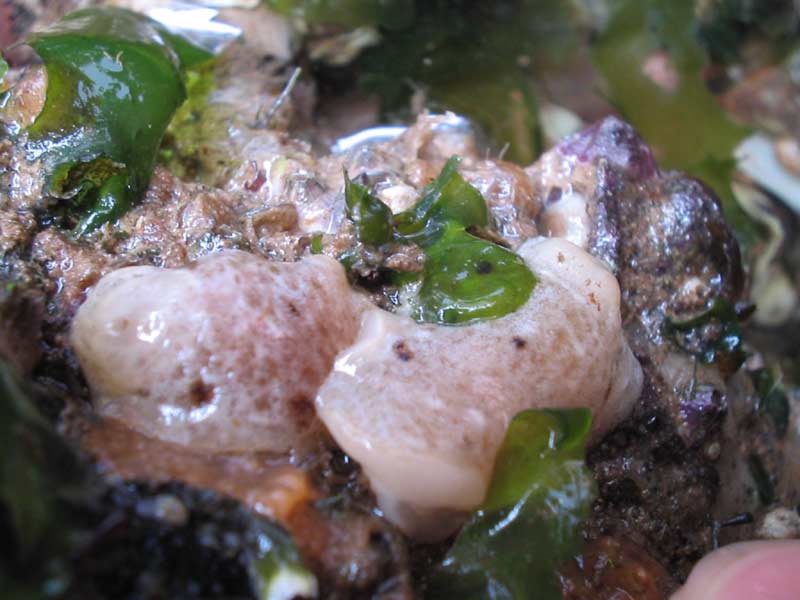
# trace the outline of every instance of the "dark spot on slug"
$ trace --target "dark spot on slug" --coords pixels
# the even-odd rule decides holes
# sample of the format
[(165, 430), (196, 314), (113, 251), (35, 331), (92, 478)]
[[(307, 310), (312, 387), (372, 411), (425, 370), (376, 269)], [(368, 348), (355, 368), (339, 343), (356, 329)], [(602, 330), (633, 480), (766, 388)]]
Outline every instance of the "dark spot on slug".
[(294, 315), (299, 317), (300, 313), (296, 306), (291, 302), (289, 302), (288, 305), (289, 311)]
[(479, 274), (488, 274), (492, 272), (493, 268), (492, 264), (487, 261), (481, 261), (476, 264), (476, 269)]
[(295, 397), (290, 400), (288, 406), (292, 417), (299, 427), (304, 428), (308, 427), (312, 424), (315, 414), (315, 409), (313, 403), (306, 397), (301, 395)]
[(520, 349), (524, 348), (528, 344), (526, 340), (520, 337), (516, 336), (512, 337), (512, 342), (515, 347), (515, 348)]
[(406, 344), (404, 340), (398, 340), (393, 346), (393, 350), (399, 359), (405, 362), (409, 361), (413, 358), (413, 354)]
[(206, 385), (204, 382), (198, 379), (192, 385), (189, 391), (190, 396), (189, 399), (193, 407), (201, 407), (207, 404), (213, 400), (213, 386)]

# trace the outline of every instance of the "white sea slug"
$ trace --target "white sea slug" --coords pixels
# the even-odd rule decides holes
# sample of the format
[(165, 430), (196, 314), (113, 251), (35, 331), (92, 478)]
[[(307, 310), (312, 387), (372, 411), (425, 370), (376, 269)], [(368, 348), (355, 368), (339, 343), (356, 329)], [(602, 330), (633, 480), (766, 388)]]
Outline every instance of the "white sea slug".
[(358, 331), (359, 297), (352, 292), (341, 266), (333, 259), (317, 255), (295, 263), (272, 262), (258, 256), (233, 249), (202, 257), (195, 265), (170, 270), (144, 266), (121, 268), (103, 277), (78, 311), (71, 330), (72, 345), (92, 391), (92, 401), (100, 414), (120, 419), (135, 430), (169, 441), (216, 451), (286, 451), (297, 448), (318, 431), (313, 402), (317, 390), (330, 371), (336, 354), (352, 343)]
[(460, 327), (421, 324), (375, 308), (365, 312), (357, 342), (338, 356), (333, 371), (317, 394), (317, 413), (341, 447), (361, 464), (386, 516), (410, 535), (433, 541), (451, 533), (466, 513), (476, 507), (484, 498), (497, 452), (510, 419), (523, 409), (589, 406), (593, 412), (595, 436), (603, 434), (624, 418), (641, 391), (642, 371), (623, 338), (620, 320), (620, 290), (615, 277), (597, 260), (565, 239), (528, 240), (518, 251), (539, 280), (527, 303), (515, 312), (498, 319)]

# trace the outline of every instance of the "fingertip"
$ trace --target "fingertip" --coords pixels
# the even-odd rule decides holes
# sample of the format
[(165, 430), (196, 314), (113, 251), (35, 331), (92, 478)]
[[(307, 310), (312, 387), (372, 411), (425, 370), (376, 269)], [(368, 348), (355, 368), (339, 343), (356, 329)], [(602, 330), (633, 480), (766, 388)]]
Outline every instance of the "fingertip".
[(766, 542), (744, 542), (724, 547), (704, 557), (695, 567), (685, 585), (672, 596), (672, 600), (800, 600), (800, 540), (783, 540)]

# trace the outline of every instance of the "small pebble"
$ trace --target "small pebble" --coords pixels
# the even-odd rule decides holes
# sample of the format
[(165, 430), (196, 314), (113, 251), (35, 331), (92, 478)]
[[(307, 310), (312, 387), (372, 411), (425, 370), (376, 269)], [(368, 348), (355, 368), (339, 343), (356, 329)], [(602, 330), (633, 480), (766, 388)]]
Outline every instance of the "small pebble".
[(766, 514), (757, 531), (757, 536), (762, 539), (800, 539), (800, 514), (795, 510), (781, 507), (773, 510)]
[(707, 459), (715, 462), (719, 458), (721, 451), (721, 445), (717, 442), (712, 442), (706, 446), (705, 453)]
[(188, 522), (189, 516), (189, 512), (185, 505), (176, 497), (170, 494), (162, 494), (153, 498), (141, 501), (137, 504), (136, 511), (142, 517), (155, 519), (176, 527), (184, 526)]
[(800, 146), (797, 141), (790, 137), (786, 137), (780, 139), (774, 143), (774, 147), (775, 153), (780, 163), (795, 176), (800, 176)]

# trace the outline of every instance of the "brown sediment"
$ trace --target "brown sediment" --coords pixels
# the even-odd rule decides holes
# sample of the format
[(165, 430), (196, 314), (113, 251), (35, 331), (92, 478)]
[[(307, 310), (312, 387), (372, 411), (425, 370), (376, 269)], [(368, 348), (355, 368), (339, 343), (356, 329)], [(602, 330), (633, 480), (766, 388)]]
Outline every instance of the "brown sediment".
[(581, 556), (561, 568), (560, 575), (563, 598), (567, 600), (615, 600), (623, 598), (635, 598), (639, 600), (659, 600), (666, 599), (674, 585), (670, 577), (661, 565), (650, 556), (646, 549), (630, 541), (611, 537), (604, 537), (587, 543)]
[(275, 460), (256, 454), (211, 454), (145, 436), (112, 419), (87, 419), (80, 441), (82, 448), (93, 456), (102, 468), (114, 475), (127, 480), (145, 480), (152, 483), (180, 481), (196, 487), (210, 489), (239, 500), (260, 514), (288, 526), (293, 512), (317, 499), (317, 493), (305, 472), (289, 464), (285, 459)]

